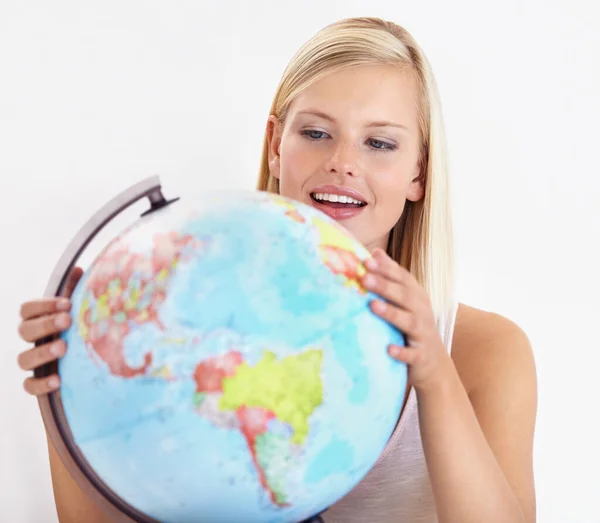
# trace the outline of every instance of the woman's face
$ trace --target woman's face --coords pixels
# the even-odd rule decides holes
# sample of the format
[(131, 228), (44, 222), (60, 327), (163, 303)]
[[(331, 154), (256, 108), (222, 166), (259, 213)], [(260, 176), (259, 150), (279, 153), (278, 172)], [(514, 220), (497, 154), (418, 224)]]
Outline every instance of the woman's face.
[(330, 74), (313, 84), (293, 101), (283, 124), (274, 117), (270, 117), (268, 129), (270, 173), (280, 180), (280, 194), (313, 206), (337, 220), (369, 249), (386, 247), (389, 233), (402, 214), (406, 200), (416, 201), (423, 197), (424, 189), (418, 168), (420, 149), (416, 85), (412, 79), (391, 66), (376, 65), (354, 67)]

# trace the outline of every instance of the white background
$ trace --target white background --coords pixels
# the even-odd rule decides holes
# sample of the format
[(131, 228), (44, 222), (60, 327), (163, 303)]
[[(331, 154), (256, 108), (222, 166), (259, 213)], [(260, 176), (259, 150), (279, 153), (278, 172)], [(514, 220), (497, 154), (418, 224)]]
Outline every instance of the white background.
[[(365, 1), (158, 2), (149, 0), (88, 2), (3, 0), (0, 6), (0, 316), (0, 521), (10, 523), (47, 523), (56, 522), (43, 431), (35, 401), (23, 393), (15, 356), (26, 347), (16, 336), (19, 303), (42, 295), (51, 270), (72, 236), (90, 215), (119, 191), (149, 175), (160, 174), (168, 195), (197, 194), (207, 188), (253, 188), (266, 118), (279, 77), (296, 48), (322, 26), (344, 16), (378, 15), (406, 26), (425, 49), (439, 82), (448, 132), (462, 302), (509, 316), (526, 330), (534, 346), (539, 377), (539, 411), (535, 447), (535, 466), (540, 523), (600, 523), (600, 425), (597, 408), (600, 397), (598, 323), (600, 283), (600, 169), (598, 163), (600, 104), (600, 6), (595, 0), (507, 0), (496, 2), (471, 0), (402, 2), (397, 0)], [(122, 217), (117, 228), (136, 216), (143, 206)]]

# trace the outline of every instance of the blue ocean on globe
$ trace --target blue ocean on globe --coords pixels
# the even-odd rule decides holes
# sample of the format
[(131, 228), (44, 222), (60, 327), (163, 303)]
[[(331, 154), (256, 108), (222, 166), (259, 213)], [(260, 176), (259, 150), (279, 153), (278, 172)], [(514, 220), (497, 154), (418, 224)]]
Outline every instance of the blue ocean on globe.
[(87, 463), (110, 490), (125, 503), (159, 522), (296, 523), (325, 510), (353, 489), (377, 461), (395, 427), (405, 395), (406, 366), (391, 359), (385, 350), (389, 343), (403, 344), (402, 334), (372, 313), (367, 305), (373, 297), (359, 285), (369, 253), (336, 222), (310, 206), (260, 191), (226, 191), (206, 195), (201, 201), (175, 203), (141, 218), (112, 241), (87, 269), (72, 295), (73, 326), (64, 334), (69, 349), (59, 364), (62, 403), (73, 439)]

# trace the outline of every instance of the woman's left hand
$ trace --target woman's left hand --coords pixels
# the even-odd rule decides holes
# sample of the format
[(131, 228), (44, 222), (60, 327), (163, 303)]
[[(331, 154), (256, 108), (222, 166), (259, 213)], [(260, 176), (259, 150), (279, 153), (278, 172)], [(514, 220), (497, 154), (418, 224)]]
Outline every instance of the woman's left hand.
[(390, 356), (408, 365), (408, 378), (410, 383), (417, 391), (426, 389), (452, 367), (451, 360), (438, 331), (433, 310), (428, 295), (411, 273), (392, 259), (381, 249), (374, 249), (372, 256), (365, 264), (367, 272), (361, 281), (365, 288), (382, 298), (373, 300), (371, 304), (372, 311), (402, 332), (406, 341), (406, 346), (389, 345), (388, 350)]

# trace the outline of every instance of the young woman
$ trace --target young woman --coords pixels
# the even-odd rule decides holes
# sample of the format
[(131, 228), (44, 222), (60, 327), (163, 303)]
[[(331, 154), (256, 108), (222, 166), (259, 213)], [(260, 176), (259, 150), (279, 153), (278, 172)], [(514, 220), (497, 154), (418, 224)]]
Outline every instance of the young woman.
[[(324, 28), (300, 49), (283, 74), (268, 120), (258, 187), (310, 204), (338, 220), (374, 254), (363, 284), (382, 298), (371, 303), (374, 312), (407, 334), (407, 347), (380, 347), (409, 368), (408, 394), (394, 434), (376, 465), (356, 488), (324, 514), (325, 523), (482, 523), (535, 522), (535, 496), (532, 456), (537, 400), (535, 365), (529, 341), (521, 329), (506, 318), (454, 302), (452, 234), (442, 116), (434, 78), (424, 54), (408, 32), (393, 23), (371, 18), (347, 19)], [(56, 502), (61, 523), (106, 521), (105, 517), (79, 489), (50, 446), (50, 458)], [(30, 343), (69, 327), (69, 300), (35, 300), (22, 305), (21, 337)], [(61, 341), (25, 350), (19, 357), (20, 368), (29, 370), (63, 355), (67, 349)], [(58, 376), (43, 379), (26, 378), (25, 389), (33, 395), (45, 394), (59, 386)], [(82, 271), (72, 274), (71, 289)]]

